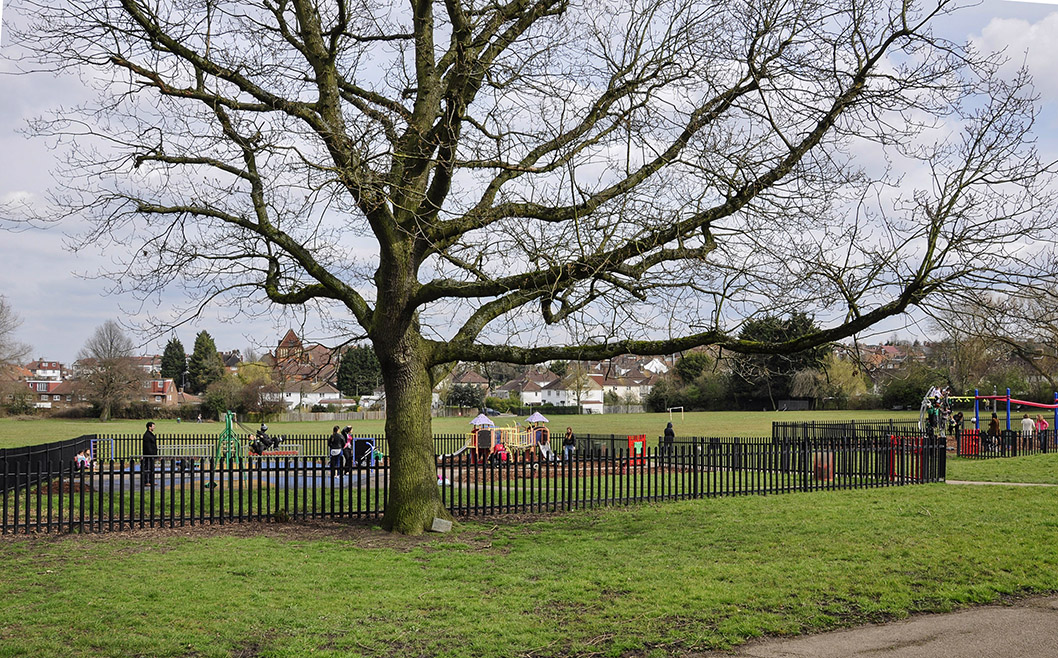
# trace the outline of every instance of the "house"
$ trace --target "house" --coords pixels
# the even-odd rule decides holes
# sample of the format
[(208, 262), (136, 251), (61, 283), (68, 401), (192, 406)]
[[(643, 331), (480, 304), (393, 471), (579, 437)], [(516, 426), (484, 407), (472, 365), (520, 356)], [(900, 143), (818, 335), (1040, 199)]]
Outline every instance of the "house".
[(38, 380), (55, 380), (60, 381), (65, 378), (66, 374), (63, 364), (56, 361), (50, 361), (39, 359), (38, 360), (26, 365), (25, 368), (29, 373), (29, 377)]
[(275, 351), (265, 356), (262, 361), (273, 369), (273, 378), (280, 382), (306, 382), (335, 384), (339, 360), (338, 350), (316, 343), (304, 343), (292, 328), (290, 329), (279, 342)]
[(132, 364), (144, 372), (150, 377), (156, 377), (160, 374), (161, 364), (161, 355), (147, 355), (143, 356), (136, 356), (130, 357)]
[(178, 398), (178, 388), (172, 379), (163, 379), (155, 378), (142, 381), (139, 397), (140, 401), (162, 406), (173, 406), (181, 403)]
[(542, 387), (542, 403), (558, 406), (575, 406), (579, 404), (586, 413), (603, 413), (603, 390), (596, 378), (584, 373), (569, 373), (564, 377), (556, 380)]
[(334, 403), (341, 399), (341, 395), (335, 387), (326, 382), (316, 383), (309, 381), (288, 382), (284, 387), (271, 386), (262, 390), (261, 396), (264, 401), (273, 402), (282, 402), (288, 409), (295, 410), (302, 407), (311, 407), (318, 404), (324, 405)]
[(624, 376), (616, 377), (608, 377), (604, 375), (592, 375), (602, 388), (603, 394), (612, 393), (622, 402), (627, 401), (634, 403), (638, 403), (644, 400), (660, 377), (653, 372), (636, 369), (628, 371)]
[(558, 376), (547, 370), (540, 372), (531, 370), (520, 378), (506, 383), (496, 388), (494, 394), (499, 397), (509, 398), (517, 394), (522, 406), (538, 405), (544, 403), (544, 387), (558, 380)]
[(42, 386), (44, 382), (34, 381), (31, 386), (32, 404), (36, 409), (61, 409), (88, 404), (87, 398), (79, 391), (79, 382), (75, 380), (67, 380), (59, 382), (51, 382), (46, 386)]
[(237, 374), (239, 371), (239, 367), (242, 363), (243, 359), (239, 350), (233, 350), (226, 352), (221, 352), (220, 356), (225, 369), (229, 372)]

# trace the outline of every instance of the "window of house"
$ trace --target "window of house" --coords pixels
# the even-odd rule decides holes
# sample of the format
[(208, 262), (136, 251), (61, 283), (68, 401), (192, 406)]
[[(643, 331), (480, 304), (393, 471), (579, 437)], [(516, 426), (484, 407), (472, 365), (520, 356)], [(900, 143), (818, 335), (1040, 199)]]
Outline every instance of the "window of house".
[(155, 401), (156, 403), (160, 403), (164, 400), (162, 400), (162, 396), (155, 396)]
[(67, 402), (72, 401), (72, 395), (66, 395), (65, 398)]

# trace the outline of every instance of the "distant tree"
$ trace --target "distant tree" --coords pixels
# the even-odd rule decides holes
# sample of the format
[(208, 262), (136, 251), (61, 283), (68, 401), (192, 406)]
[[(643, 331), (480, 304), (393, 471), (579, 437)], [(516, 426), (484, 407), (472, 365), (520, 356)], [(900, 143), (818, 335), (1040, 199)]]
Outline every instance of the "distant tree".
[(337, 374), (338, 387), (344, 396), (358, 396), (371, 393), (380, 385), (382, 378), (381, 368), (377, 357), (373, 349), (369, 346), (353, 346), (346, 349), (342, 354)]
[(202, 407), (207, 416), (217, 417), (227, 411), (233, 411), (237, 413), (244, 413), (241, 397), (242, 384), (234, 373), (224, 373), (220, 378), (210, 384), (203, 395)]
[(794, 398), (809, 398), (821, 404), (828, 400), (838, 408), (845, 408), (850, 398), (864, 395), (867, 391), (867, 381), (852, 362), (842, 359), (831, 353), (826, 356), (821, 367), (805, 369), (796, 372), (791, 379), (791, 393)]
[(909, 408), (918, 409), (929, 388), (943, 381), (943, 374), (922, 364), (912, 363), (895, 373), (885, 386), (882, 393), (882, 402), (885, 407), (904, 406)]
[(5, 297), (0, 296), (0, 365), (11, 365), (20, 363), (29, 352), (29, 347), (15, 339), (14, 333), (21, 324), (21, 320), (7, 301)]
[(207, 331), (201, 331), (196, 337), (193, 351), (187, 365), (188, 375), (188, 387), (192, 393), (199, 394), (206, 391), (210, 384), (221, 379), (224, 373), (223, 363), (213, 340)]
[(583, 362), (576, 361), (570, 363), (563, 378), (563, 382), (567, 389), (573, 391), (575, 397), (576, 405), (580, 407), (584, 398), (591, 389), (592, 381), (586, 366)]
[(88, 400), (100, 409), (100, 421), (107, 421), (112, 417), (114, 410), (126, 404), (134, 392), (142, 385), (143, 374), (131, 360), (134, 346), (132, 341), (116, 322), (109, 320), (96, 329), (79, 353), (78, 359), (86, 365), (86, 372), (81, 381), (81, 390)]
[[(758, 354), (750, 353), (736, 354), (733, 360), (732, 392), (744, 406), (755, 405), (765, 402), (773, 409), (777, 407), (776, 401), (790, 396), (793, 376), (799, 371), (820, 368), (826, 355), (832, 351), (832, 347), (826, 343), (808, 349), (786, 354)], [(790, 341), (796, 337), (814, 333), (819, 331), (812, 317), (805, 313), (797, 312), (786, 318), (770, 315), (745, 323), (738, 338), (749, 343), (757, 342), (761, 344)]]
[(484, 403), (484, 398), (482, 390), (477, 386), (466, 384), (455, 384), (449, 390), (447, 402), (450, 406), (477, 408), (482, 407)]
[(564, 360), (554, 360), (549, 364), (548, 369), (560, 378), (564, 377), (570, 364)]
[(682, 382), (686, 384), (694, 382), (702, 373), (705, 369), (713, 366), (715, 360), (708, 355), (702, 352), (690, 352), (676, 362), (675, 367), (677, 373)]
[(181, 341), (174, 335), (168, 342), (163, 352), (160, 373), (162, 378), (172, 379), (179, 386), (183, 385), (182, 377), (187, 367), (187, 359), (185, 351)]

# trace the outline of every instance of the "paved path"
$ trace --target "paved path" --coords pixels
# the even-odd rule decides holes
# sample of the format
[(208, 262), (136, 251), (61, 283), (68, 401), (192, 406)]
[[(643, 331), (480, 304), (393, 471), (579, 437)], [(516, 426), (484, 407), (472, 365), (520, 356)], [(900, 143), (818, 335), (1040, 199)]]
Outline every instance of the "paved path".
[(1058, 596), (1022, 600), (1010, 605), (996, 605), (977, 607), (954, 613), (921, 615), (904, 620), (790, 639), (771, 638), (744, 645), (733, 652), (712, 652), (703, 654), (702, 658), (740, 657), (749, 658), (1058, 658)]

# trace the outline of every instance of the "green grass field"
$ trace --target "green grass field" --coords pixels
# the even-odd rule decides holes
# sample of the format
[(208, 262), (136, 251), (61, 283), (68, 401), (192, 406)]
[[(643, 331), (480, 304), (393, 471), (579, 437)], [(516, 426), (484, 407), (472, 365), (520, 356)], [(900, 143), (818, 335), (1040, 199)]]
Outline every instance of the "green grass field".
[[(0, 537), (0, 598), (6, 605), (0, 620), (0, 656), (80, 657), (129, 656), (231, 657), (358, 656), (691, 656), (703, 650), (730, 647), (764, 634), (798, 634), (996, 601), (1002, 597), (1058, 592), (1058, 487), (934, 485), (707, 499), (509, 519), (493, 517), (458, 524), (452, 533), (415, 538), (394, 536), (368, 526), (324, 523), (254, 524), (135, 531), (130, 533)], [(1058, 483), (1058, 454), (1010, 459), (948, 461), (948, 479)], [(744, 434), (767, 433), (750, 414), (689, 414), (679, 427), (754, 426)], [(641, 415), (622, 418), (651, 428), (668, 417)], [(570, 417), (571, 421), (598, 422), (598, 417)], [(603, 433), (587, 423), (577, 431)], [(768, 423), (779, 414), (759, 414)]]
[[(770, 436), (772, 421), (792, 422), (810, 420), (909, 420), (918, 418), (917, 412), (872, 411), (752, 412), (692, 412), (682, 415), (675, 413), (672, 420), (678, 436)], [(0, 418), (0, 448), (46, 443), (88, 434), (142, 434), (145, 420), (123, 420), (104, 423), (91, 420), (73, 420)], [(553, 433), (562, 435), (568, 425), (578, 434), (645, 434), (652, 439), (661, 436), (670, 414), (639, 414), (624, 414), (553, 416), (549, 425)], [(157, 434), (217, 434), (224, 428), (221, 423), (178, 423), (174, 420), (157, 420)], [(335, 422), (317, 422), (281, 423), (268, 423), (272, 434), (329, 434)], [(470, 429), (469, 418), (463, 417), (434, 418), (434, 434), (462, 434)], [(370, 434), (383, 433), (384, 421), (351, 421), (355, 433)], [(524, 418), (499, 416), (493, 419), (500, 426), (513, 425), (515, 421), (524, 423)]]
[(940, 485), (702, 500), (572, 513), (530, 521), (465, 522), (451, 534), (409, 538), (351, 526), (279, 525), (141, 531), (129, 534), (22, 537), (0, 539), (0, 599), (6, 603), (0, 622), (0, 656), (383, 656), (630, 656), (669, 656), (731, 646), (764, 634), (795, 634), (993, 601), (1002, 596), (1058, 591), (1058, 489)]

